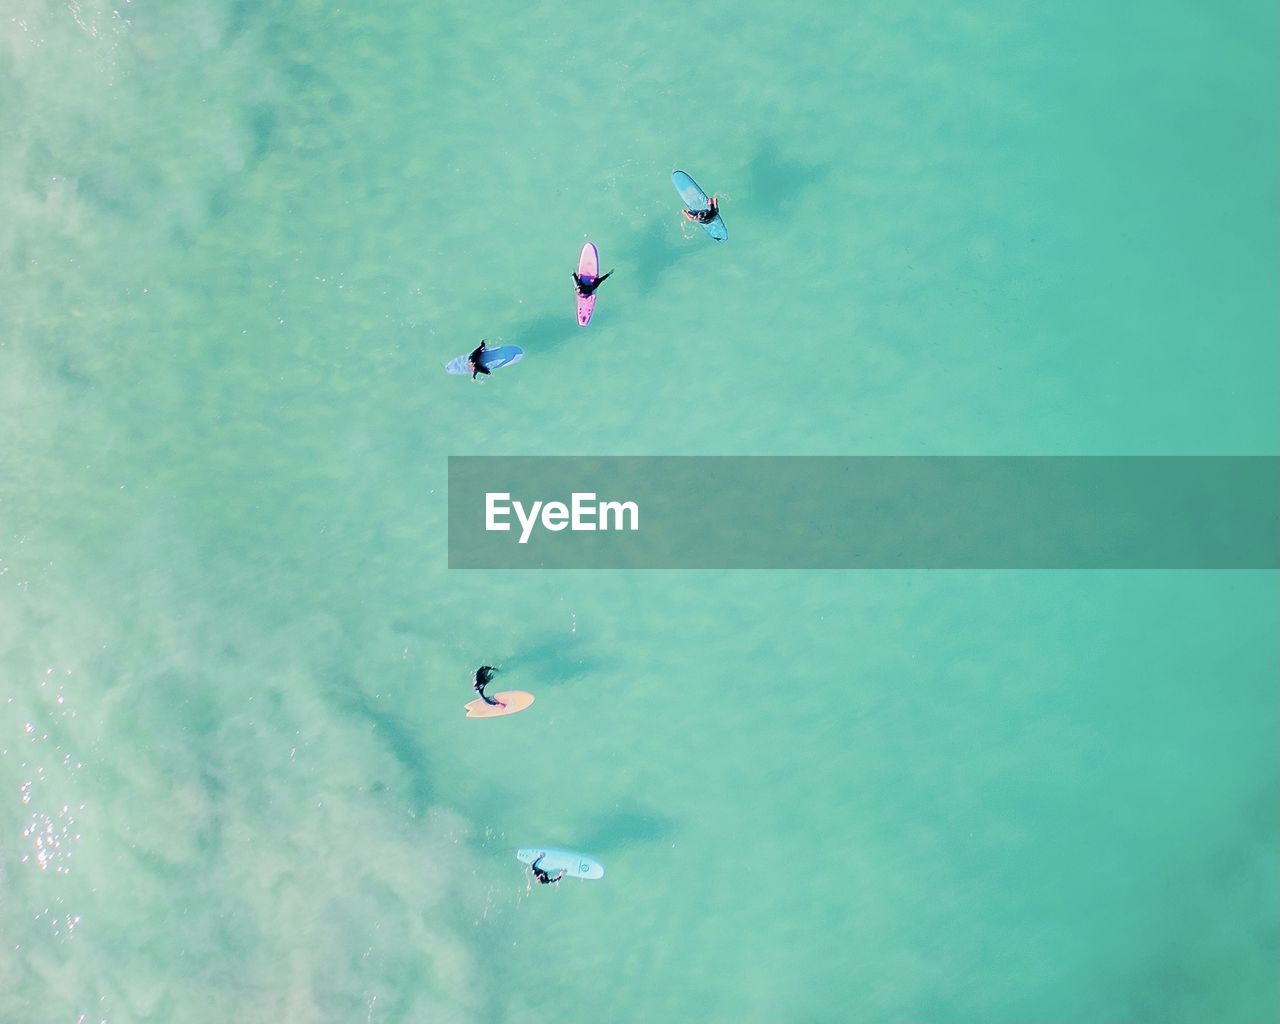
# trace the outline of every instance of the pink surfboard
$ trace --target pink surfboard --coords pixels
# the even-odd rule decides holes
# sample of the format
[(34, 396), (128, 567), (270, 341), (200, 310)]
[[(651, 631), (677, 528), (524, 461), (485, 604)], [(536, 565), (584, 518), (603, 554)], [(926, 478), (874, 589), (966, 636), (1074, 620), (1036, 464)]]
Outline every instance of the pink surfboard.
[(464, 705), (468, 718), (487, 718), (504, 716), (520, 712), (531, 706), (535, 699), (533, 694), (523, 691), (503, 691), (492, 696), (505, 706), (493, 706), (481, 699), (476, 699)]
[[(597, 248), (593, 243), (587, 242), (581, 250), (577, 273), (580, 278), (585, 277), (596, 278), (599, 274), (599, 257)], [(595, 294), (588, 296), (577, 295), (577, 314), (579, 324), (584, 327), (588, 325), (592, 316), (596, 298)]]

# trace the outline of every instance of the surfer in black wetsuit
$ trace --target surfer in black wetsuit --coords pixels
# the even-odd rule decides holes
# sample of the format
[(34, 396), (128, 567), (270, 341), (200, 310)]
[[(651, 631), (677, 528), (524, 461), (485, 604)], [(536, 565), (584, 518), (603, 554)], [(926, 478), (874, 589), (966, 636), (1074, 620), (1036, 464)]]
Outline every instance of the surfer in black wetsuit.
[(718, 197), (714, 196), (709, 199), (709, 206), (707, 210), (699, 211), (695, 211), (686, 209), (682, 211), (684, 216), (691, 221), (702, 224), (708, 223), (715, 219), (718, 214)]
[(484, 689), (491, 681), (497, 669), (487, 665), (483, 665), (476, 670), (473, 679), (473, 687), (483, 701), (490, 706), (505, 707), (505, 703), (490, 697), (484, 693)]
[(531, 868), (537, 880), (541, 884), (553, 884), (558, 882), (564, 875), (564, 869), (560, 870), (557, 876), (552, 878), (547, 871), (540, 868), (539, 864), (545, 856), (545, 853), (540, 853), (531, 866)]
[(613, 272), (612, 270), (600, 277), (580, 276), (576, 271), (572, 275), (575, 281), (576, 290), (578, 295), (584, 297), (590, 297), (595, 291)]
[(486, 341), (483, 339), (479, 346), (468, 357), (468, 365), (472, 372), (472, 379), (475, 380), (478, 373), (482, 373), (486, 375), (491, 375), (491, 370), (484, 366), (481, 361), (481, 358), (486, 349)]

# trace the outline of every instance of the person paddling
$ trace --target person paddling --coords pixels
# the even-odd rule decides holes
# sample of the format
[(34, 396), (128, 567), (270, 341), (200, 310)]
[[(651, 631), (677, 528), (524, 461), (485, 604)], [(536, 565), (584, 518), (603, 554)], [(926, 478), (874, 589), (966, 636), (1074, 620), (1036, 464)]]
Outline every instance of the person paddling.
[(538, 866), (545, 856), (545, 853), (541, 853), (530, 866), (539, 884), (555, 884), (563, 877), (566, 872), (562, 868), (554, 878), (550, 876), (548, 872)]
[(468, 358), (468, 366), (472, 372), (472, 379), (475, 380), (478, 373), (482, 373), (486, 375), (491, 375), (491, 370), (482, 364), (482, 357), (486, 349), (486, 341), (483, 339), (478, 348), (471, 352)]
[(709, 200), (709, 206), (707, 210), (697, 211), (686, 209), (682, 211), (684, 217), (691, 221), (701, 224), (711, 223), (718, 215), (718, 196), (712, 196)]
[(609, 272), (599, 277), (594, 277), (590, 275), (580, 275), (576, 272), (572, 273), (578, 295), (585, 298), (593, 295), (595, 291), (614, 271), (610, 270)]
[(505, 703), (485, 695), (484, 688), (491, 682), (493, 675), (498, 671), (493, 666), (483, 665), (475, 671), (473, 678), (473, 688), (487, 705), (497, 707), (506, 707)]

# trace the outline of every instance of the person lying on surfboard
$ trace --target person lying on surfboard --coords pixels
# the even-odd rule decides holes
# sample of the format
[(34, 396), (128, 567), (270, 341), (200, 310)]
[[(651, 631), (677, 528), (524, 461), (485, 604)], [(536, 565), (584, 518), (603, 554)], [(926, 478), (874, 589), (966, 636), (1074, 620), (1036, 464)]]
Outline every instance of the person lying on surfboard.
[(559, 881), (563, 877), (566, 872), (562, 868), (554, 878), (550, 877), (549, 873), (538, 866), (541, 861), (545, 856), (545, 853), (540, 853), (531, 865), (532, 871), (540, 884), (553, 884)]
[(713, 221), (718, 214), (718, 196), (712, 196), (709, 200), (709, 206), (707, 210), (701, 211), (695, 211), (686, 209), (682, 211), (684, 216), (691, 221), (704, 224)]
[(498, 669), (487, 665), (483, 665), (476, 670), (473, 679), (473, 687), (483, 701), (490, 706), (505, 707), (505, 703), (489, 697), (484, 693), (484, 689), (491, 681), (493, 675)]
[(611, 269), (609, 272), (600, 277), (580, 276), (577, 272), (573, 272), (577, 294), (583, 297), (590, 297), (595, 291), (613, 272)]
[(479, 346), (468, 357), (468, 364), (472, 372), (472, 379), (475, 380), (478, 373), (482, 373), (486, 375), (491, 375), (491, 370), (484, 366), (480, 360), (486, 348), (486, 341), (483, 339)]

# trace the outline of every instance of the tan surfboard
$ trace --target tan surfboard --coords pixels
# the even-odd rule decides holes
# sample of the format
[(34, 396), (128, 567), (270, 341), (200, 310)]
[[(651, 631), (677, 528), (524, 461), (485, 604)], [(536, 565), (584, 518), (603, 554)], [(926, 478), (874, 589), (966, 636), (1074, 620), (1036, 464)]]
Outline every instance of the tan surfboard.
[(533, 704), (535, 698), (533, 694), (523, 691), (505, 691), (491, 695), (497, 700), (503, 702), (506, 707), (496, 707), (488, 704), (482, 699), (473, 700), (465, 705), (467, 718), (486, 718), (506, 716), (525, 710)]

